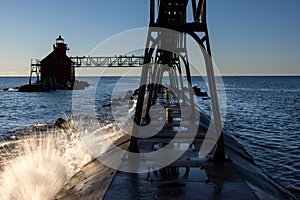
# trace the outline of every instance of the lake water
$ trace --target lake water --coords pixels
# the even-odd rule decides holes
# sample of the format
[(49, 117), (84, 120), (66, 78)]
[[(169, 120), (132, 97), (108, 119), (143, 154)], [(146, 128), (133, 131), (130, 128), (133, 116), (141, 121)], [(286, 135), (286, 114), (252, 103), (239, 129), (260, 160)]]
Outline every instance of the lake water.
[[(300, 77), (223, 77), (227, 99), (227, 114), (224, 129), (235, 137), (248, 151), (253, 157), (256, 162), (266, 173), (270, 175), (295, 194), (300, 198), (300, 102)], [(66, 118), (72, 115), (83, 114), (90, 114), (101, 115), (101, 109), (111, 98), (112, 91), (117, 96), (123, 96), (129, 89), (133, 90), (138, 87), (138, 77), (131, 77), (124, 80), (115, 88), (117, 82), (120, 83), (121, 78), (115, 77), (102, 77), (100, 81), (96, 78), (92, 77), (81, 77), (80, 80), (86, 80), (92, 85), (84, 90), (76, 91), (59, 91), (40, 93), (0, 92), (0, 134), (2, 142), (15, 129), (22, 128), (39, 123), (53, 123), (57, 118), (62, 117)], [(0, 77), (0, 89), (14, 87), (26, 84), (28, 81), (28, 77)], [(209, 101), (203, 101), (199, 99), (200, 107), (202, 103), (205, 110), (209, 113)], [(203, 90), (207, 90), (202, 82), (196, 82), (198, 78), (193, 78), (196, 84), (203, 87)]]

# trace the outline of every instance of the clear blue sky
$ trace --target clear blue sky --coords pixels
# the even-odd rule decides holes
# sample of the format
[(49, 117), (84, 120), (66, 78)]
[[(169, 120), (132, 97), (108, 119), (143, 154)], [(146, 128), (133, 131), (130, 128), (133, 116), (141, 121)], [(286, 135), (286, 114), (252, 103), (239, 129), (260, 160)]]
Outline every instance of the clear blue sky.
[[(78, 0), (74, 1), (58, 0), (45, 1), (39, 0), (18, 1), (14, 0), (2, 0), (0, 6), (0, 75), (29, 75), (30, 58), (42, 58), (52, 51), (52, 45), (59, 34), (61, 34), (70, 48), (69, 55), (75, 56), (86, 55), (98, 44), (112, 35), (129, 29), (148, 26), (149, 17), (149, 0), (116, 1), (112, 0)], [(224, 1), (208, 0), (208, 23), (214, 59), (220, 69), (221, 73), (225, 75), (240, 74), (279, 74), (300, 75), (300, 0), (254, 0), (250, 1), (240, 0), (230, 0)]]

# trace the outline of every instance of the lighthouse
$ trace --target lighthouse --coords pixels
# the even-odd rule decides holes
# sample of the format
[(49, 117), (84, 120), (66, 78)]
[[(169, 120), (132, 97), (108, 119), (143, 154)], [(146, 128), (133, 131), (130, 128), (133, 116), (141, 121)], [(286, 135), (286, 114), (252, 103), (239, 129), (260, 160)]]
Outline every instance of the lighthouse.
[(73, 63), (71, 59), (67, 55), (67, 51), (69, 49), (63, 39), (60, 34), (57, 39), (55, 44), (53, 44), (53, 51), (43, 59), (40, 62), (40, 77), (41, 75), (40, 84), (50, 91), (58, 89), (72, 89), (74, 84), (75, 78)]

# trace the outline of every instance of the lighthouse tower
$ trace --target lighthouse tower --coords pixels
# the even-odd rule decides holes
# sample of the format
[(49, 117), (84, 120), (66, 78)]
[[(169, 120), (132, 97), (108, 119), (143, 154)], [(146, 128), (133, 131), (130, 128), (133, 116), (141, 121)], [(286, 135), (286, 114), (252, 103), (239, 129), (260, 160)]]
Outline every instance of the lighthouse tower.
[(57, 43), (53, 44), (53, 51), (60, 51), (60, 53), (65, 54), (66, 54), (66, 51), (69, 50), (67, 46), (68, 45), (64, 43), (64, 40), (61, 36), (60, 34), (59, 36), (56, 40), (56, 42)]
[(60, 34), (59, 36), (56, 40), (56, 42), (53, 46), (53, 51), (40, 62), (41, 66), (41, 83), (47, 90), (66, 89), (72, 89), (74, 84), (75, 79), (75, 75), (74, 70), (71, 59), (67, 56), (67, 50), (70, 50), (69, 49), (65, 43), (63, 38), (62, 38)]

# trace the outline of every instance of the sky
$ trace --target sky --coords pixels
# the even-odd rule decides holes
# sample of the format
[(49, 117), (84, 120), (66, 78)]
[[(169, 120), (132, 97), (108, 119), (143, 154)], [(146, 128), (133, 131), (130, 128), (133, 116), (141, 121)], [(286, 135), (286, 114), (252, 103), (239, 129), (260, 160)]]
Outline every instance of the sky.
[[(128, 30), (141, 27), (147, 27), (149, 22), (149, 0), (132, 0), (128, 1), (120, 0), (76, 0), (72, 1), (62, 0), (29, 0), (25, 1), (9, 0), (0, 0), (0, 76), (12, 76), (29, 75), (30, 67), (30, 60), (36, 58), (41, 59), (51, 52), (53, 44), (58, 35), (62, 35), (69, 47), (68, 55), (75, 56), (85, 56), (101, 42), (115, 34)], [(300, 75), (300, 0), (253, 0), (249, 1), (237, 0), (218, 1), (214, 0), (207, 0), (207, 16), (210, 39), (214, 61), (223, 75)]]

